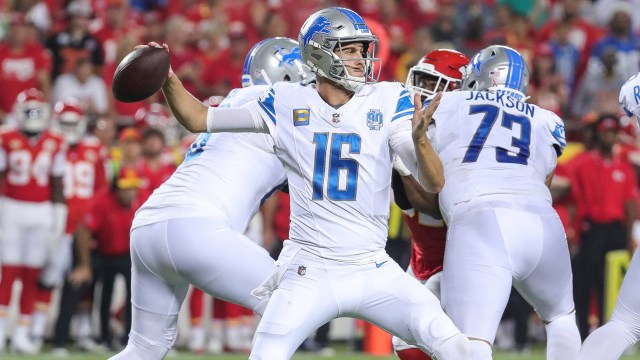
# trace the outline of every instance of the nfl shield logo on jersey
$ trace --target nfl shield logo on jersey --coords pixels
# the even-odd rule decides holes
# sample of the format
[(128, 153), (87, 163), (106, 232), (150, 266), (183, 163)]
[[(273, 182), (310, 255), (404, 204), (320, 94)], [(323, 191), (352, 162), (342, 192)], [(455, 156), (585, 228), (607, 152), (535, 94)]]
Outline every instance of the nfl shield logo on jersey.
[(371, 109), (367, 114), (367, 126), (368, 126), (370, 130), (380, 130), (383, 124), (383, 115), (380, 110), (376, 109)]
[(302, 276), (306, 275), (306, 268), (307, 270), (306, 266), (300, 265), (297, 272), (298, 274), (298, 275)]

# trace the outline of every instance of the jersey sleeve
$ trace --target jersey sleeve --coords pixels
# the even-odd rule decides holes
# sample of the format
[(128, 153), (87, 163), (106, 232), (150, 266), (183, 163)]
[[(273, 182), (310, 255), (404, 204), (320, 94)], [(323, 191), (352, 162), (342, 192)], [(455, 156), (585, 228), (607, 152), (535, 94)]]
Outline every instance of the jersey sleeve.
[(563, 120), (553, 113), (549, 112), (550, 116), (546, 116), (546, 129), (550, 139), (558, 157), (562, 154), (566, 146), (565, 132)]
[(399, 86), (394, 88), (397, 100), (395, 103), (395, 107), (392, 118), (391, 117), (389, 144), (391, 148), (400, 158), (410, 172), (415, 175), (418, 173), (417, 160), (411, 134), (412, 128), (412, 124), (411, 120), (413, 116), (414, 106), (408, 91), (403, 85), (399, 84)]

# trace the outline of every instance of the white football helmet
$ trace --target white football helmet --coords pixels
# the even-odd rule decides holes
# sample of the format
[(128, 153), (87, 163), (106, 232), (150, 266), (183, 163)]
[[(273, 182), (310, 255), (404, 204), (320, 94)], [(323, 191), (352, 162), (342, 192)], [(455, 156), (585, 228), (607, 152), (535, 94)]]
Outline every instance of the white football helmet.
[(87, 119), (84, 112), (81, 108), (77, 99), (73, 98), (69, 98), (65, 100), (57, 102), (54, 107), (53, 126), (61, 132), (67, 144), (72, 145), (79, 143), (85, 134), (87, 126)]
[(50, 114), (50, 106), (43, 93), (39, 90), (34, 88), (30, 88), (19, 93), (13, 108), (14, 116), (17, 121), (19, 129), (24, 132), (32, 134), (38, 134), (43, 132), (49, 126)]
[[(374, 57), (375, 44), (377, 43), (377, 37), (373, 35), (362, 17), (350, 9), (334, 7), (320, 10), (309, 17), (301, 28), (298, 39), (302, 58), (304, 63), (312, 68), (316, 75), (329, 79), (350, 91), (358, 91), (366, 84), (376, 82), (380, 74), (381, 64), (374, 65), (382, 60)], [(364, 47), (362, 58), (358, 59), (349, 59), (349, 61), (365, 60), (365, 77), (354, 77), (349, 74), (340, 55), (333, 51), (351, 43), (362, 43)]]
[(636, 120), (640, 119), (640, 73), (639, 73), (629, 78), (622, 87), (620, 91), (619, 98), (619, 102), (626, 113), (630, 117), (636, 116)]

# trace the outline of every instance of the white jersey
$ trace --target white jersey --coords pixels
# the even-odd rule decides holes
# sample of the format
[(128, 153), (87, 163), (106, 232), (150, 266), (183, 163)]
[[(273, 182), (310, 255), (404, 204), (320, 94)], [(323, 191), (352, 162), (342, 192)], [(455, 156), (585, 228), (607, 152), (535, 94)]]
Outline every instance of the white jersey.
[(551, 203), (551, 195), (544, 182), (547, 176), (555, 169), (557, 158), (562, 152), (565, 146), (563, 121), (553, 113), (535, 105), (515, 100), (504, 91), (493, 93), (482, 91), (460, 91), (444, 93), (440, 104), (433, 117), (435, 126), (430, 125), (429, 134), (434, 148), (440, 157), (444, 166), (445, 184), (439, 196), (441, 209), (446, 220), (456, 205), (481, 196), (494, 195), (518, 195), (540, 197), (546, 199)]
[[(284, 168), (274, 153), (272, 138), (267, 134), (237, 133), (221, 133), (219, 134), (201, 134), (190, 147), (183, 162), (169, 179), (156, 190), (137, 212), (133, 222), (132, 228), (170, 219), (190, 217), (211, 216), (228, 222), (232, 229), (243, 232), (254, 215), (259, 210), (262, 200), (286, 181)], [(220, 106), (225, 107), (236, 107), (259, 97), (269, 86), (256, 86), (233, 90)]]
[[(413, 106), (408, 91), (399, 83), (387, 82), (364, 86), (349, 102), (336, 109), (323, 101), (314, 85), (306, 86), (289, 83), (277, 83), (257, 101), (248, 104), (250, 110), (260, 114), (275, 142), (276, 154), (285, 165), (291, 198), (291, 214), (290, 239), (317, 256), (345, 262), (367, 262), (384, 250), (388, 231), (387, 224), (390, 206), (391, 160), (392, 149), (406, 156), (414, 166), (416, 162), (411, 133), (411, 121)], [(406, 153), (413, 153), (412, 159)]]

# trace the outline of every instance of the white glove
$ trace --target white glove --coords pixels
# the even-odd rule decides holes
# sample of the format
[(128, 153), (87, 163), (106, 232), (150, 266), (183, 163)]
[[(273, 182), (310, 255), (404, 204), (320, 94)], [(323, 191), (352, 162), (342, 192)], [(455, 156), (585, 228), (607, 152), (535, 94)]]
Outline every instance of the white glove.
[(63, 203), (53, 203), (53, 220), (52, 237), (56, 243), (61, 240), (64, 234), (66, 229), (68, 210), (67, 205)]
[(392, 165), (393, 169), (397, 171), (401, 176), (407, 176), (412, 175), (408, 168), (407, 168), (398, 155), (394, 155), (394, 160)]

